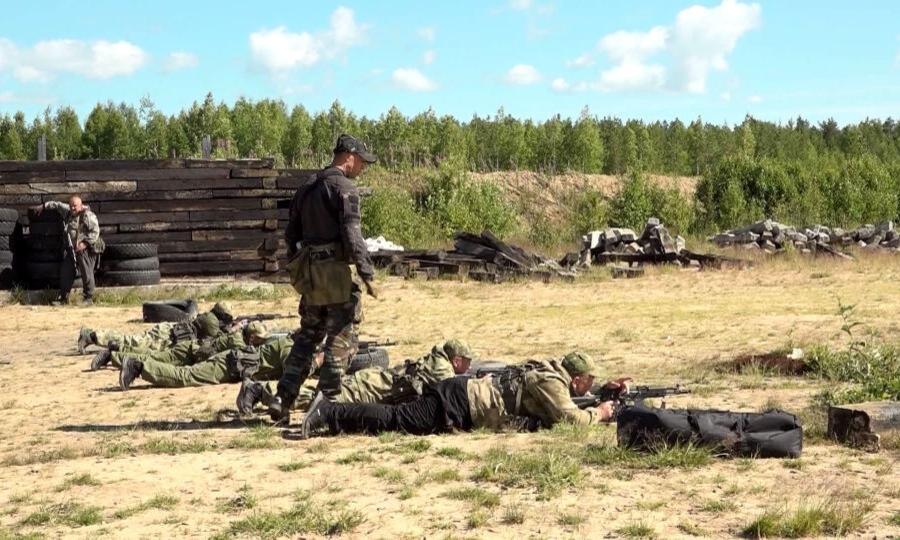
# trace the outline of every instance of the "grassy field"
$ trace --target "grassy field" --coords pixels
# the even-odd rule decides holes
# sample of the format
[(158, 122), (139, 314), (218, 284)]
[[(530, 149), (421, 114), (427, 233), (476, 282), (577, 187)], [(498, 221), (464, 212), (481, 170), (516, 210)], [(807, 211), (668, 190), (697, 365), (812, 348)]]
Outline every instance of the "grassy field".
[[(781, 376), (763, 369), (727, 370), (720, 366), (739, 355), (821, 344), (845, 347), (837, 303), (853, 304), (858, 335), (890, 342), (900, 341), (900, 266), (896, 258), (870, 257), (857, 263), (784, 259), (760, 263), (754, 269), (701, 273), (655, 268), (640, 280), (610, 280), (606, 271), (596, 270), (573, 284), (421, 282), (382, 278), (380, 300), (367, 299), (362, 335), (396, 338), (392, 360), (418, 355), (450, 336), (468, 340), (483, 358), (514, 361), (584, 350), (595, 356), (610, 376), (633, 376), (640, 384), (685, 383), (695, 392), (669, 400), (669, 406), (698, 406), (750, 411), (776, 406), (801, 415), (808, 427), (803, 457), (797, 460), (722, 459), (688, 447), (645, 457), (616, 449), (614, 426), (591, 428), (564, 427), (536, 434), (475, 433), (415, 438), (395, 435), (287, 441), (265, 420), (233, 421), (235, 386), (154, 390), (139, 382), (128, 392), (118, 391), (116, 371), (87, 372), (90, 356), (76, 356), (74, 345), (81, 324), (140, 331), (139, 294), (107, 293), (91, 308), (6, 305), (0, 308), (0, 434), (0, 537), (315, 537), (333, 534), (381, 538), (563, 538), (595, 533), (626, 538), (785, 536), (897, 537), (900, 533), (900, 478), (897, 446), (869, 455), (821, 439), (821, 419), (812, 407), (815, 395), (835, 384), (809, 377)], [(215, 297), (232, 297), (240, 312), (296, 312), (296, 298), (282, 288), (259, 294), (220, 289), (201, 295), (207, 305)], [(155, 297), (175, 293), (164, 289), (151, 292)]]

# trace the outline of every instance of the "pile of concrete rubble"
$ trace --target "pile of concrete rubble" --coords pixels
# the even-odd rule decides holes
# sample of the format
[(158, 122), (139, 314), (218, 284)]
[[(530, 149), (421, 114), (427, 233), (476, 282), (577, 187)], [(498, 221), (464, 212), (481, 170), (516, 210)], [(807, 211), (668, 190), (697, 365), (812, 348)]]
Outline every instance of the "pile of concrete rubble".
[[(641, 274), (642, 264), (662, 264), (667, 263), (696, 268), (732, 266), (742, 267), (746, 261), (714, 255), (695, 253), (686, 249), (685, 240), (680, 236), (673, 237), (658, 218), (651, 217), (647, 222), (642, 233), (638, 235), (634, 230), (626, 228), (610, 228), (592, 231), (582, 236), (582, 251), (578, 254), (569, 254), (561, 262), (562, 266), (589, 266), (593, 264), (613, 264), (613, 276), (632, 277)], [(628, 267), (620, 266), (626, 262)]]
[(735, 229), (710, 237), (709, 240), (721, 247), (734, 246), (750, 250), (761, 250), (767, 253), (775, 253), (791, 247), (804, 254), (823, 252), (833, 255), (848, 256), (838, 250), (845, 247), (855, 246), (867, 250), (881, 250), (900, 251), (900, 234), (894, 228), (894, 223), (889, 221), (876, 225), (867, 224), (855, 229), (845, 229), (820, 225), (798, 228), (769, 220), (764, 220), (745, 227)]

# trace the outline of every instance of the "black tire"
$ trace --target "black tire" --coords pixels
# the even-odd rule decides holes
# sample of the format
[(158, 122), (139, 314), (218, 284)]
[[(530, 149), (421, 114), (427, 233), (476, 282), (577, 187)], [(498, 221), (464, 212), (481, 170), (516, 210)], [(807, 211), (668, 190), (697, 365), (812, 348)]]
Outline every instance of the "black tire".
[(56, 249), (54, 250), (38, 250), (28, 251), (25, 257), (25, 260), (37, 262), (53, 262), (60, 263), (64, 258), (64, 252), (60, 249)]
[(157, 269), (147, 271), (126, 271), (104, 272), (102, 276), (98, 276), (102, 285), (111, 286), (125, 286), (152, 285), (160, 283), (160, 273)]
[(143, 318), (144, 322), (152, 323), (163, 322), (176, 322), (193, 320), (197, 315), (198, 311), (198, 307), (195, 301), (191, 299), (185, 300), (175, 300), (148, 302), (143, 303)]
[(11, 235), (15, 227), (16, 223), (15, 221), (0, 221), (0, 235), (8, 236)]
[(379, 367), (385, 369), (389, 366), (389, 358), (388, 351), (383, 348), (377, 348), (357, 353), (350, 361), (347, 370), (348, 375), (360, 370), (372, 367)]
[(157, 244), (141, 243), (133, 243), (131, 244), (117, 244), (107, 245), (103, 255), (107, 260), (116, 259), (116, 260), (131, 259), (142, 259), (158, 256)]
[(57, 210), (45, 208), (40, 214), (38, 214), (29, 208), (27, 215), (29, 223), (32, 224), (42, 222), (57, 223), (62, 221), (62, 214)]
[(26, 275), (30, 281), (35, 281), (54, 280), (58, 282), (59, 278), (61, 263), (59, 262), (48, 262), (28, 260), (25, 264)]
[(104, 271), (130, 271), (159, 270), (159, 259), (156, 257), (147, 257), (149, 258), (128, 259), (118, 260), (114, 259), (110, 260), (104, 258), (102, 264)]
[(40, 237), (44, 236), (49, 237), (54, 237), (61, 236), (66, 233), (62, 222), (58, 221), (56, 222), (41, 222), (31, 223), (29, 226), (29, 234), (33, 237)]
[(25, 243), (30, 251), (62, 251), (63, 247), (66, 246), (65, 237), (61, 235), (54, 236), (30, 236), (26, 237)]
[(6, 250), (0, 250), (0, 266), (7, 266), (11, 265), (13, 258), (13, 252)]
[(4, 208), (0, 208), (0, 221), (15, 221), (18, 219), (19, 215), (18, 211), (14, 209)]
[(0, 235), (0, 250), (10, 250), (11, 240), (11, 236), (5, 235)]

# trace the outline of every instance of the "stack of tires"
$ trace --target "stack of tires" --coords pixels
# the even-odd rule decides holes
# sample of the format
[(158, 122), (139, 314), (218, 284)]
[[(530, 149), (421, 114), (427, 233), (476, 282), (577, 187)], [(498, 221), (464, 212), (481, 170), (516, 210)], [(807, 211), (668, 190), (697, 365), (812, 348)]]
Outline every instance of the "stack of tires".
[(158, 284), (160, 280), (159, 262), (157, 245), (148, 243), (132, 243), (128, 244), (115, 244), (107, 245), (101, 257), (101, 269), (97, 276), (98, 285), (107, 286), (133, 286)]
[[(60, 273), (63, 261), (65, 257), (68, 241), (62, 216), (54, 210), (46, 210), (38, 214), (29, 209), (27, 224), (23, 223), (22, 248), (19, 254), (23, 262), (18, 264), (22, 280), (28, 289), (58, 289), (60, 285)], [(74, 288), (81, 288), (80, 278), (74, 284)]]
[(18, 212), (13, 209), (0, 208), (0, 288), (8, 288), (12, 286), (14, 280), (13, 271), (13, 255), (12, 238), (18, 216)]

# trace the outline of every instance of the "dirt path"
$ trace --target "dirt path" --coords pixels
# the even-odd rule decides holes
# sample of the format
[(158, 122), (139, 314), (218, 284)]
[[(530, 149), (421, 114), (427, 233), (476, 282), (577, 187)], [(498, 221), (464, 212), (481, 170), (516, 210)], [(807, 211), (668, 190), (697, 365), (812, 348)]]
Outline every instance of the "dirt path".
[[(288, 443), (264, 421), (247, 425), (229, 419), (237, 387), (225, 386), (170, 390), (137, 385), (132, 391), (118, 392), (115, 371), (87, 372), (90, 356), (75, 356), (74, 343), (81, 324), (139, 331), (139, 307), (50, 308), (14, 305), (0, 307), (0, 413), (0, 535), (38, 533), (51, 537), (209, 537), (226, 531), (253, 536), (277, 535), (277, 531), (313, 536), (346, 527), (348, 537), (402, 538), (461, 537), (500, 538), (562, 538), (602, 532), (614, 537), (652, 533), (661, 538), (694, 536), (733, 537), (765, 510), (821, 501), (871, 505), (862, 529), (850, 535), (884, 538), (900, 535), (900, 477), (897, 451), (870, 455), (817, 440), (808, 441), (802, 460), (717, 460), (694, 467), (593, 465), (574, 452), (611, 442), (614, 429), (562, 430), (534, 435), (477, 433), (434, 437), (349, 437)], [(582, 349), (600, 358), (610, 375), (628, 374), (645, 383), (685, 382), (697, 390), (669, 404), (756, 410), (773, 403), (796, 413), (806, 407), (823, 382), (764, 374), (724, 374), (712, 370), (716, 363), (744, 352), (764, 352), (791, 344), (840, 342), (837, 299), (856, 305), (855, 316), (874, 334), (888, 340), (900, 339), (900, 268), (895, 261), (878, 259), (865, 264), (775, 262), (753, 270), (704, 273), (657, 271), (640, 280), (614, 281), (594, 276), (572, 284), (514, 284), (494, 286), (471, 283), (383, 281), (381, 300), (367, 302), (364, 335), (396, 338), (401, 344), (390, 351), (394, 361), (421, 353), (449, 336), (466, 338), (483, 358), (513, 361)], [(280, 300), (235, 302), (241, 312), (295, 312), (295, 297)], [(506, 450), (519, 458), (500, 459)]]

